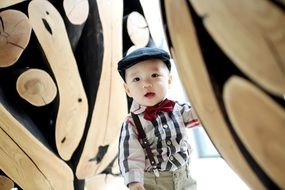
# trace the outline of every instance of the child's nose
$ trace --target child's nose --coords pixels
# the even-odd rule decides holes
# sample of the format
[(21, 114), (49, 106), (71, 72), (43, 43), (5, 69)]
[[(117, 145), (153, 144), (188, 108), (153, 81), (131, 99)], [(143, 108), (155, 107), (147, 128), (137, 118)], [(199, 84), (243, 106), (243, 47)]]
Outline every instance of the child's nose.
[(150, 81), (146, 80), (145, 80), (143, 84), (143, 88), (148, 88), (152, 87), (152, 85)]

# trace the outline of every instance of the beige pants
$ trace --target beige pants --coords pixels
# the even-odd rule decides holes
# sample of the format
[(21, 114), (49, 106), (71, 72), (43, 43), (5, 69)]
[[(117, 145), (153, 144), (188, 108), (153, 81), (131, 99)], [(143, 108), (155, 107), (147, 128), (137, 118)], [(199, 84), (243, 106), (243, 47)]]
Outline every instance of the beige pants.
[(187, 166), (185, 166), (173, 172), (160, 172), (160, 176), (156, 177), (153, 172), (145, 172), (144, 177), (144, 186), (146, 190), (195, 190), (197, 189), (197, 185), (195, 180), (191, 177), (189, 170)]

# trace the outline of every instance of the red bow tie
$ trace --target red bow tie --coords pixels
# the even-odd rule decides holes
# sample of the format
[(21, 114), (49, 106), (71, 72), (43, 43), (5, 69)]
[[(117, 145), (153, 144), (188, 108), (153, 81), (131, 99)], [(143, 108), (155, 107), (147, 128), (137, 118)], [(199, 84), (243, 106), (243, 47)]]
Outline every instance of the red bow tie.
[(148, 107), (145, 109), (144, 118), (145, 119), (151, 121), (156, 119), (158, 113), (162, 111), (167, 112), (171, 112), (173, 109), (175, 104), (176, 103), (170, 100), (166, 99), (165, 100), (158, 104), (153, 106)]

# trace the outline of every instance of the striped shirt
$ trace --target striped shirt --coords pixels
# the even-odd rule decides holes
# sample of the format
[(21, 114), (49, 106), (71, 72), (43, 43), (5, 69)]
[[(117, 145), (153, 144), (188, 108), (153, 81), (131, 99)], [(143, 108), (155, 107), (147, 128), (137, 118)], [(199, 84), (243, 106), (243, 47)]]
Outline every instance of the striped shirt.
[[(139, 118), (147, 137), (159, 171), (173, 171), (185, 165), (188, 161), (191, 148), (188, 142), (186, 127), (193, 127), (199, 125), (199, 121), (195, 113), (189, 104), (176, 102), (173, 111), (169, 113), (165, 112), (160, 112), (155, 120), (149, 121), (144, 119), (144, 112), (146, 108), (133, 101), (130, 111), (138, 115)], [(121, 173), (124, 178), (124, 183), (127, 185), (132, 182), (139, 182), (143, 183), (144, 179), (144, 172), (148, 172), (152, 171), (152, 167), (147, 156), (138, 139), (138, 133), (130, 113), (126, 118), (122, 126), (119, 143), (119, 164)]]

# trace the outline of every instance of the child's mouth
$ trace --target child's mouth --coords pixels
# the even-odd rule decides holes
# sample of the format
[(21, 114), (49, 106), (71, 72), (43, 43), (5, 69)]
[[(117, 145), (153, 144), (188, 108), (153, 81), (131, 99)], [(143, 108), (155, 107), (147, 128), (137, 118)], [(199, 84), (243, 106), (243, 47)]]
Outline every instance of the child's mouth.
[(144, 96), (148, 98), (151, 98), (155, 96), (155, 93), (151, 92), (149, 92), (144, 95)]

